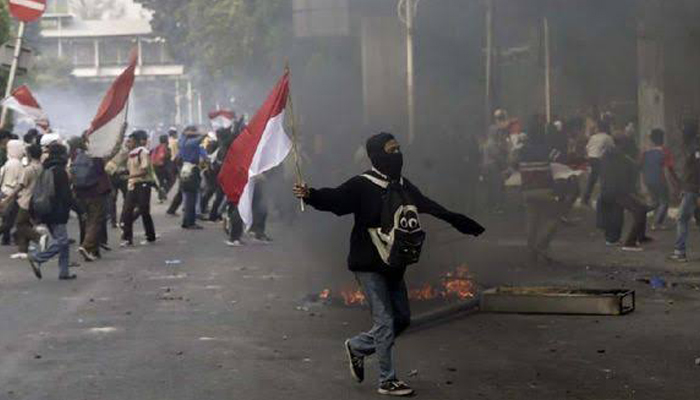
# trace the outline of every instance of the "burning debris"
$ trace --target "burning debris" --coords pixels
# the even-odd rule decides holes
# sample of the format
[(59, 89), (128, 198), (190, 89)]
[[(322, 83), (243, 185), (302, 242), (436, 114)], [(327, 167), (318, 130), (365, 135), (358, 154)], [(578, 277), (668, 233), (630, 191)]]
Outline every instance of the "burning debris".
[[(442, 277), (440, 285), (436, 286), (426, 283), (417, 288), (409, 289), (409, 296), (410, 300), (423, 301), (438, 299), (452, 299), (463, 300), (475, 297), (477, 288), (466, 266), (461, 266), (447, 273)], [(362, 291), (358, 287), (342, 289), (340, 293), (345, 305), (362, 305), (366, 304), (365, 297)], [(330, 296), (330, 289), (324, 289), (319, 297), (323, 294)]]

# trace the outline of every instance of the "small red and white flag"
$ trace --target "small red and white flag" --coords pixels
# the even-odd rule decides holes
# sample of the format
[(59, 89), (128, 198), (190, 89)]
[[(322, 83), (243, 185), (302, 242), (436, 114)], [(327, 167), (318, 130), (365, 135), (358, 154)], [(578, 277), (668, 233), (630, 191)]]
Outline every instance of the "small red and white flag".
[(127, 118), (128, 110), (127, 104), (133, 85), (135, 77), (135, 71), (138, 59), (138, 52), (134, 49), (131, 54), (130, 65), (116, 79), (105, 95), (101, 103), (88, 131), (88, 152), (94, 157), (104, 157), (110, 154), (115, 146), (119, 145), (122, 139), (120, 135)]
[(285, 73), (262, 106), (229, 149), (218, 177), (218, 181), (227, 197), (232, 203), (237, 204), (239, 213), (247, 229), (251, 226), (253, 221), (252, 206), (255, 178), (282, 163), (289, 153), (292, 147), (292, 143), (284, 130), (284, 120), (289, 91), (289, 74)]
[(209, 118), (212, 126), (214, 130), (231, 128), (235, 119), (235, 113), (230, 110), (217, 110), (209, 113)]
[(32, 94), (30, 90), (26, 85), (22, 85), (13, 91), (11, 95), (1, 101), (0, 105), (1, 105), (16, 112), (30, 120), (43, 129), (48, 129), (48, 118)]

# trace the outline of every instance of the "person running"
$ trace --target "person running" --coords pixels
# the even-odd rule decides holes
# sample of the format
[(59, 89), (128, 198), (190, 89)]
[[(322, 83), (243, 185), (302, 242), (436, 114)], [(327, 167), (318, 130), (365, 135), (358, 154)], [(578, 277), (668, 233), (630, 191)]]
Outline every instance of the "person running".
[(37, 242), (41, 239), (41, 234), (35, 230), (30, 211), (30, 203), (33, 190), (36, 183), (43, 169), (40, 159), (42, 155), (42, 151), (41, 146), (37, 143), (32, 143), (26, 150), (29, 162), (22, 175), (17, 201), (19, 208), (16, 224), (16, 229), (15, 240), (19, 251), (11, 257), (24, 259), (28, 256), (29, 242)]
[(43, 215), (34, 215), (40, 223), (46, 224), (51, 235), (51, 241), (41, 238), (39, 247), (28, 255), (27, 259), (35, 275), (38, 279), (42, 278), (41, 266), (58, 255), (59, 280), (74, 280), (77, 275), (69, 273), (70, 257), (70, 247), (68, 234), (66, 226), (69, 218), (69, 213), (75, 202), (70, 186), (70, 180), (66, 168), (68, 160), (67, 148), (62, 143), (54, 142), (48, 146), (46, 159), (43, 164), (43, 169), (38, 179), (37, 184), (44, 182), (41, 175), (48, 173), (53, 175), (48, 181), (53, 183), (53, 190), (43, 188), (52, 193), (50, 211)]
[(137, 130), (130, 135), (127, 144), (129, 151), (127, 166), (129, 172), (127, 197), (124, 203), (122, 216), (123, 224), (121, 247), (133, 246), (133, 223), (135, 218), (134, 211), (138, 207), (145, 231), (146, 239), (141, 244), (150, 244), (156, 241), (156, 235), (150, 207), (151, 195), (151, 189), (154, 184), (149, 152), (146, 146), (148, 139), (148, 134), (142, 130)]
[(688, 262), (686, 245), (688, 234), (688, 227), (689, 221), (693, 216), (697, 207), (697, 202), (700, 195), (700, 144), (698, 140), (698, 122), (695, 120), (684, 122), (683, 133), (683, 166), (681, 184), (681, 201), (677, 223), (676, 239), (674, 246), (674, 250), (670, 257), (671, 260), (683, 263)]
[(380, 133), (368, 139), (365, 147), (374, 169), (364, 174), (353, 178), (336, 188), (313, 189), (305, 185), (295, 185), (293, 191), (296, 197), (318, 210), (331, 212), (339, 216), (354, 213), (355, 222), (350, 240), (349, 268), (355, 275), (364, 292), (372, 314), (373, 328), (345, 341), (345, 348), (349, 361), (351, 374), (360, 383), (364, 378), (364, 358), (373, 354), (378, 356), (380, 372), (378, 393), (386, 395), (407, 396), (415, 392), (405, 383), (398, 380), (393, 361), (394, 340), (410, 325), (410, 311), (406, 285), (404, 280), (405, 266), (387, 264), (385, 250), (376, 240), (381, 240), (383, 205), (383, 196), (389, 189), (400, 190), (414, 201), (417, 211), (404, 211), (402, 226), (419, 226), (416, 212), (430, 214), (449, 223), (460, 232), (477, 236), (483, 233), (485, 229), (475, 221), (463, 215), (451, 212), (425, 196), (411, 183), (401, 175), (403, 159), (399, 144), (390, 133)]
[(665, 132), (660, 129), (653, 129), (650, 135), (652, 147), (644, 152), (641, 160), (644, 183), (652, 198), (655, 210), (653, 222), (651, 226), (651, 231), (667, 229), (664, 225), (669, 206), (669, 185), (667, 181), (666, 175), (671, 176), (671, 182), (674, 188), (678, 186), (679, 181), (674, 168), (674, 161), (673, 156), (669, 149), (664, 145), (664, 140)]

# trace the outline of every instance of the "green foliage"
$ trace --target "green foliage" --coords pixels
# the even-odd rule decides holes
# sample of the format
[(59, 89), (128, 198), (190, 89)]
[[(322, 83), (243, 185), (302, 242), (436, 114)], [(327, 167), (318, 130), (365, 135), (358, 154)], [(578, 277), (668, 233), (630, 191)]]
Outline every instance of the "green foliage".
[(173, 56), (178, 60), (212, 77), (233, 77), (237, 75), (260, 76), (281, 69), (285, 46), (291, 35), (291, 0), (267, 0), (263, 1), (249, 0), (137, 0), (154, 12), (153, 27), (156, 33), (167, 39)]
[[(7, 2), (1, 0), (0, 5), (0, 45), (10, 40), (11, 36), (10, 32), (12, 28), (12, 20), (9, 13)], [(0, 85), (3, 89), (3, 95), (6, 84), (7, 80), (8, 71), (2, 71), (0, 74)]]

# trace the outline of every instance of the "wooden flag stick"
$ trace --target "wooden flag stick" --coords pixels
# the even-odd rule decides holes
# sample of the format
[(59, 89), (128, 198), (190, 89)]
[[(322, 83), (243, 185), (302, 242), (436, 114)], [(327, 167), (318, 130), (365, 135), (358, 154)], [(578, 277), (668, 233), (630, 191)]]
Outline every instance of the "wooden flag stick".
[[(291, 93), (291, 72), (288, 61), (285, 67), (285, 71), (288, 75), (289, 81), (288, 103), (290, 121), (290, 125), (292, 133), (292, 149), (295, 161), (295, 169), (297, 184), (300, 185), (304, 185), (304, 181), (301, 169), (297, 143), (298, 143), (298, 138), (296, 130), (296, 124)], [(304, 199), (300, 199), (300, 208), (303, 213), (305, 210), (305, 206)]]

